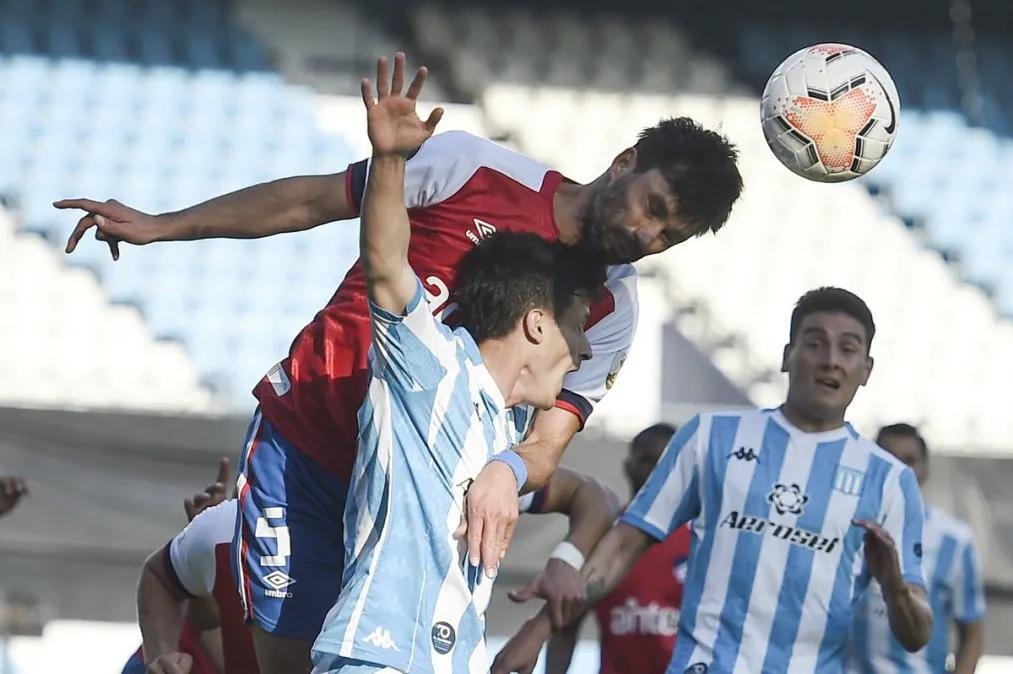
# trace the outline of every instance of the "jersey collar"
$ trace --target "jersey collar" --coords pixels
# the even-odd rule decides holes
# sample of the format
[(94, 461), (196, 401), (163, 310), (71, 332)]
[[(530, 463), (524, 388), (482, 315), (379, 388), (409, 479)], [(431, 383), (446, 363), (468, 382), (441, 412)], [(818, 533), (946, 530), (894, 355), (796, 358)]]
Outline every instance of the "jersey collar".
[(837, 428), (819, 432), (808, 432), (804, 431), (793, 424), (785, 417), (780, 408), (772, 410), (773, 419), (792, 434), (796, 434), (817, 442), (827, 442), (842, 439), (849, 436), (856, 437), (856, 434), (848, 422)]

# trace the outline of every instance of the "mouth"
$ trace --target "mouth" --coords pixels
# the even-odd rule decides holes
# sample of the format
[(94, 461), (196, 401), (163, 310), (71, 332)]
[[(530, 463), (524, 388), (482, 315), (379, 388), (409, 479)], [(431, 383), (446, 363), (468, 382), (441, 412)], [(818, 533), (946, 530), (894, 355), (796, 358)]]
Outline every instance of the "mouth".
[(829, 391), (835, 391), (839, 389), (841, 385), (840, 381), (838, 379), (831, 377), (820, 377), (815, 380), (817, 385), (822, 388)]

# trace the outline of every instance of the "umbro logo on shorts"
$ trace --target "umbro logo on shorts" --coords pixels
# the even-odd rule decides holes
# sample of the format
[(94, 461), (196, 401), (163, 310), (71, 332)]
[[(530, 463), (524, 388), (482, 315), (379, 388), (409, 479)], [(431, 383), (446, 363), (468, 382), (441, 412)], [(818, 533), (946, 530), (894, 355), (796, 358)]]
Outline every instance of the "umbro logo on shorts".
[(270, 587), (264, 591), (267, 596), (279, 598), (291, 598), (293, 593), (284, 590), (297, 582), (297, 581), (278, 569), (261, 578)]

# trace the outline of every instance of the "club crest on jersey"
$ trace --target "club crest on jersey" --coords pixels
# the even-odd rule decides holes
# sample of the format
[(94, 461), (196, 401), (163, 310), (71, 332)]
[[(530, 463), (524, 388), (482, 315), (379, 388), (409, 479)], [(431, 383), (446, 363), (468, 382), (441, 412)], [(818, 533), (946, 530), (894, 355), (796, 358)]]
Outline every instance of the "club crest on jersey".
[(477, 218), (473, 218), (475, 232), (471, 228), (465, 231), (466, 236), (476, 245), (483, 239), (493, 234), (497, 231), (495, 226)]
[(864, 482), (864, 472), (843, 466), (839, 466), (836, 471), (833, 484), (833, 488), (838, 491), (850, 496), (860, 496)]
[(613, 386), (616, 378), (618, 374), (625, 362), (627, 354), (624, 350), (615, 355), (605, 382), (606, 386), (606, 390), (610, 390)]

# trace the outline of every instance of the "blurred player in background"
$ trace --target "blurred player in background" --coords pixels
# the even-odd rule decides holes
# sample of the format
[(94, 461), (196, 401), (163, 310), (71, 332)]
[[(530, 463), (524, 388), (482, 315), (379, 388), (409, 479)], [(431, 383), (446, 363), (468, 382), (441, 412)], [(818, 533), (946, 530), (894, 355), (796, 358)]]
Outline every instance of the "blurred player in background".
[[(690, 542), (689, 528), (683, 525), (661, 543), (648, 549), (620, 585), (594, 607), (600, 638), (600, 674), (661, 673), (667, 668), (674, 648)], [(676, 430), (671, 424), (659, 423), (644, 429), (631, 441), (624, 469), (634, 495), (641, 489)], [(492, 672), (508, 672), (525, 663), (533, 663), (550, 631), (549, 622), (537, 616), (500, 650)], [(546, 674), (564, 674), (568, 671), (582, 620), (577, 620), (549, 638), (546, 662)], [(519, 600), (526, 600), (536, 592), (522, 593), (513, 596)], [(562, 620), (549, 614), (552, 624), (557, 626)]]
[(0, 476), (0, 518), (13, 510), (23, 497), (27, 496), (29, 492), (27, 484), (23, 478), (15, 476)]
[[(579, 248), (591, 257), (624, 264), (723, 226), (742, 188), (735, 150), (721, 135), (705, 130), (688, 118), (677, 118), (644, 130), (635, 146), (622, 151), (600, 177), (586, 185), (576, 184), (545, 166), (487, 140), (457, 131), (432, 137), (407, 161), (404, 196), (412, 224), (410, 263), (425, 285), (430, 304), (441, 315), (450, 314), (458, 259), (493, 231), (526, 231)], [(326, 307), (297, 337), (287, 358), (270, 370), (254, 391), (261, 407), (251, 427), (241, 474), (241, 521), (236, 538), (249, 617), (256, 622), (255, 636), (265, 672), (277, 671), (263, 654), (278, 653), (278, 672), (292, 669), (285, 656), (306, 653), (337, 593), (342, 561), (342, 510), (355, 456), (358, 409), (366, 393), (369, 323), (362, 270), (356, 263)], [(636, 272), (629, 264), (611, 266), (604, 296), (593, 308), (586, 328), (594, 356), (568, 378), (555, 408), (537, 413), (526, 441), (516, 449), (524, 463), (515, 470), (502, 461), (491, 461), (469, 490), (467, 505), (469, 555), (493, 573), (511, 536), (518, 512), (517, 487), (535, 489), (545, 485), (570, 439), (580, 429), (622, 364), (636, 328)], [(119, 256), (118, 244), (220, 237), (253, 238), (309, 228), (358, 215), (370, 162), (362, 160), (336, 175), (296, 177), (260, 184), (175, 213), (150, 216), (113, 201), (65, 200), (56, 206), (88, 210), (70, 237), (66, 251), (71, 252), (89, 228), (109, 244), (114, 259)], [(399, 89), (404, 81), (404, 55), (395, 57), (394, 79)], [(381, 60), (382, 86), (387, 86), (387, 61)], [(286, 584), (283, 593), (264, 578)]]
[(899, 460), (859, 434), (843, 419), (848, 406), (872, 372), (870, 349), (875, 330), (871, 312), (860, 298), (840, 288), (821, 288), (802, 295), (793, 310), (781, 367), (789, 377), (787, 399), (778, 409), (698, 414), (678, 432), (649, 478), (620, 519), (593, 552), (584, 569), (589, 601), (595, 603), (617, 586), (643, 551), (692, 519), (693, 538), (676, 646), (668, 671), (696, 674), (742, 671), (841, 671), (845, 663), (845, 648), (856, 602), (874, 577), (884, 589), (890, 629), (907, 651), (917, 651), (928, 642), (933, 622), (921, 569), (923, 507), (915, 474)]
[[(916, 653), (909, 653), (891, 635), (888, 623), (887, 608), (880, 589), (874, 582), (861, 601), (852, 630), (849, 671), (855, 673), (890, 674), (908, 672), (915, 674), (941, 674), (947, 671), (946, 663), (950, 650), (950, 628), (955, 625), (958, 636), (954, 672), (958, 674), (972, 674), (983, 651), (984, 592), (978, 556), (975, 549), (972, 531), (967, 524), (936, 508), (926, 505), (923, 541), (923, 568), (934, 618), (932, 634), (927, 646)], [(883, 427), (878, 433), (877, 443), (914, 470), (920, 485), (924, 485), (929, 475), (929, 460), (926, 442), (914, 426), (900, 423)]]
[(216, 482), (183, 503), (190, 523), (167, 544), (151, 555), (144, 565), (138, 589), (138, 619), (144, 641), (142, 649), (134, 657), (142, 662), (137, 670), (126, 668), (123, 673), (146, 672), (150, 674), (166, 674), (212, 672), (227, 674), (259, 674), (251, 635), (244, 623), (242, 608), (232, 575), (230, 550), (237, 512), (235, 496), (226, 499), (231, 471), (229, 460), (222, 458)]
[[(356, 673), (379, 672), (488, 672), (484, 640), (484, 618), (493, 583), (455, 534), (463, 520), (465, 495), (484, 466), (495, 457), (509, 465), (522, 464), (512, 449), (523, 437), (529, 414), (517, 406), (552, 409), (566, 376), (591, 356), (585, 330), (591, 299), (605, 279), (605, 263), (591, 264), (573, 249), (526, 232), (498, 232), (487, 237), (459, 261), (457, 286), (451, 298), (457, 305), (461, 326), (452, 330), (437, 317), (409, 258), (412, 229), (404, 198), (406, 158), (433, 134), (443, 110), (437, 107), (424, 122), (416, 115), (414, 96), (404, 94), (397, 70), (390, 84), (382, 61), (377, 74), (377, 96), (368, 78), (361, 83), (372, 159), (362, 202), (360, 252), (372, 330), (367, 397), (360, 410), (359, 445), (345, 512), (345, 563), (341, 592), (313, 646), (314, 672)], [(416, 94), (426, 73), (420, 70), (407, 90)], [(525, 482), (518, 477), (511, 486), (515, 493)]]

